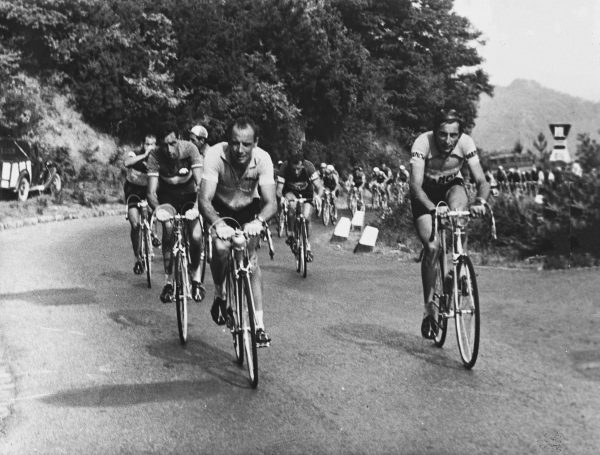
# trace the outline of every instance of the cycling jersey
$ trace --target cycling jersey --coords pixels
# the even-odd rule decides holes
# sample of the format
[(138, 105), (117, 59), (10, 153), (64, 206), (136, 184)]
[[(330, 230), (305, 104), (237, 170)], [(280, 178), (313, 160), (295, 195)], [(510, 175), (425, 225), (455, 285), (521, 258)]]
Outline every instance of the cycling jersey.
[(358, 172), (353, 172), (352, 176), (352, 180), (355, 187), (359, 187), (363, 184), (365, 180), (365, 176), (364, 172), (360, 171)]
[(189, 188), (194, 182), (192, 172), (192, 168), (203, 168), (203, 161), (197, 147), (191, 142), (182, 140), (178, 140), (176, 146), (177, 154), (177, 158), (171, 158), (166, 150), (158, 148), (151, 152), (148, 161), (148, 176), (158, 176), (161, 182), (176, 186), (185, 185)]
[[(258, 187), (262, 185), (275, 184), (273, 165), (270, 155), (264, 150), (258, 147), (252, 148), (252, 157), (243, 175), (239, 176), (229, 157), (229, 145), (226, 141), (210, 147), (206, 153), (203, 178), (207, 181), (217, 183), (215, 194), (213, 200), (213, 205), (220, 214), (227, 209), (227, 213), (243, 210), (252, 205), (259, 196)], [(256, 214), (261, 210), (259, 205)], [(218, 209), (223, 206), (223, 210)]]
[(381, 173), (380, 173), (375, 176), (375, 181), (380, 184), (384, 183), (387, 179), (385, 174)]
[[(126, 181), (127, 181), (134, 185), (143, 186), (147, 186), (148, 181), (147, 176), (147, 159), (138, 161), (138, 162), (133, 165), (126, 168)], [(135, 151), (133, 150), (127, 154), (127, 158), (134, 157), (145, 154), (143, 148)]]
[(323, 181), (324, 187), (332, 191), (333, 191), (337, 188), (338, 184), (338, 179), (337, 175), (333, 172), (329, 173), (331, 174), (325, 174), (324, 178), (323, 176)]
[(307, 160), (303, 160), (303, 166), (298, 175), (296, 175), (292, 165), (288, 162), (284, 163), (281, 169), (280, 175), (278, 178), (278, 182), (283, 184), (283, 194), (292, 193), (297, 197), (312, 198), (313, 196), (313, 182), (319, 178), (319, 174), (312, 163)]
[(465, 134), (461, 135), (455, 147), (448, 156), (443, 156), (437, 149), (433, 132), (429, 131), (420, 135), (415, 141), (411, 150), (411, 158), (410, 163), (412, 167), (424, 167), (424, 181), (429, 185), (444, 185), (456, 179), (464, 179), (460, 171), (465, 159), (470, 163), (479, 162), (478, 156), (476, 152), (476, 147), (471, 137)]

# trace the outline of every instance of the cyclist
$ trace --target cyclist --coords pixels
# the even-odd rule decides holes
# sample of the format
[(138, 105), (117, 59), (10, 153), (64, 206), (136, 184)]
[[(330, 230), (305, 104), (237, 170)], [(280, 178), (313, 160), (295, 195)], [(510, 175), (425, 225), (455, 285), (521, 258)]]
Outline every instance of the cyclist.
[[(163, 146), (154, 150), (148, 160), (148, 185), (147, 198), (150, 206), (154, 209), (160, 204), (169, 203), (180, 213), (190, 203), (197, 203), (197, 191), (202, 175), (202, 158), (196, 146), (191, 141), (179, 140), (173, 130), (168, 130), (163, 136)], [(187, 223), (188, 229), (188, 238), (190, 242), (190, 266), (192, 290), (192, 298), (196, 301), (201, 301), (204, 295), (204, 287), (200, 281), (201, 249), (201, 242), (202, 232), (199, 220)], [(159, 298), (164, 304), (172, 301), (174, 289), (173, 284), (172, 266), (173, 228), (171, 223), (164, 223), (163, 228), (162, 248), (165, 274), (165, 284)]]
[[(136, 260), (133, 270), (135, 274), (140, 274), (144, 273), (144, 263), (140, 255), (141, 251), (140, 238), (141, 220), (140, 213), (137, 203), (142, 200), (146, 199), (148, 179), (147, 174), (147, 161), (150, 154), (156, 147), (156, 137), (150, 134), (145, 137), (143, 147), (137, 151), (131, 150), (124, 159), (124, 165), (127, 171), (126, 179), (124, 185), (124, 192), (126, 202), (130, 196), (134, 195), (138, 197), (139, 201), (134, 198), (128, 203), (128, 212), (127, 216), (131, 226), (130, 236), (133, 249)], [(157, 246), (158, 239), (153, 239), (153, 244)]]
[[(432, 302), (440, 251), (439, 242), (431, 242), (432, 226), (432, 216), (439, 201), (446, 201), (451, 210), (463, 210), (468, 206), (473, 216), (483, 216), (486, 210), (483, 204), (488, 198), (490, 190), (489, 184), (486, 180), (472, 138), (462, 132), (462, 120), (454, 109), (440, 111), (435, 118), (433, 131), (429, 131), (418, 136), (412, 147), (410, 164), (411, 168), (410, 179), (411, 202), (414, 222), (417, 233), (424, 247), (424, 254), (421, 266), (421, 270), (425, 310), (421, 330), (423, 337), (433, 339), (437, 332), (435, 308)], [(472, 180), (476, 184), (477, 196), (470, 206), (462, 175), (460, 170), (465, 161), (468, 165)]]
[(236, 120), (230, 128), (229, 141), (216, 144), (208, 150), (205, 159), (204, 175), (199, 194), (199, 208), (208, 222), (215, 225), (215, 235), (213, 239), (213, 256), (210, 264), (215, 288), (215, 296), (211, 310), (211, 316), (217, 325), (225, 325), (228, 316), (232, 315), (232, 308), (227, 306), (225, 281), (228, 255), (230, 250), (230, 239), (234, 233), (235, 224), (228, 220), (218, 220), (222, 217), (231, 217), (239, 223), (249, 238), (248, 251), (253, 270), (251, 277), (251, 284), (256, 306), (256, 328), (257, 341), (260, 346), (268, 346), (271, 340), (264, 328), (262, 296), (262, 274), (258, 263), (257, 250), (260, 235), (266, 221), (276, 213), (277, 207), (272, 160), (267, 152), (258, 147), (259, 131), (255, 123), (246, 116)]
[(327, 163), (323, 162), (321, 163), (320, 164), (319, 172), (319, 176), (322, 180), (323, 179), (327, 167)]
[(357, 194), (358, 201), (360, 201), (360, 205), (363, 206), (363, 192), (366, 181), (366, 176), (361, 166), (355, 165), (351, 173), (348, 177), (346, 184), (348, 188), (349, 193), (356, 192)]
[[(290, 205), (290, 209), (288, 212), (288, 226), (293, 226), (295, 213), (295, 205), (293, 201), (298, 198), (312, 198), (313, 202), (305, 202), (303, 205), (303, 214), (306, 220), (307, 228), (307, 236), (310, 237), (310, 219), (312, 212), (312, 205), (314, 202), (315, 207), (319, 208), (323, 190), (322, 183), (313, 163), (305, 159), (301, 153), (297, 153), (290, 158), (282, 167), (278, 180), (277, 189), (277, 196), (279, 200), (286, 199)], [(307, 242), (307, 262), (312, 261), (314, 256), (309, 242)], [(289, 236), (286, 242), (290, 247), (293, 247), (294, 240), (293, 236)]]
[(393, 184), (394, 180), (394, 176), (392, 171), (384, 162), (381, 166), (380, 170), (383, 174), (385, 178), (384, 185), (384, 189), (385, 189), (388, 201), (391, 201), (391, 185)]
[(189, 135), (190, 141), (197, 147), (199, 151), (201, 156), (204, 157), (207, 149), (209, 148), (209, 145), (207, 144), (208, 132), (204, 126), (200, 125), (196, 125), (191, 128)]
[(334, 166), (330, 164), (331, 165), (327, 165), (324, 175), (322, 179), (324, 188), (328, 189), (331, 193), (333, 198), (337, 198), (338, 194), (339, 184), (339, 175)]
[(369, 187), (373, 195), (373, 199), (374, 201), (374, 196), (377, 191), (382, 197), (385, 190), (386, 175), (377, 167), (373, 167), (372, 178)]

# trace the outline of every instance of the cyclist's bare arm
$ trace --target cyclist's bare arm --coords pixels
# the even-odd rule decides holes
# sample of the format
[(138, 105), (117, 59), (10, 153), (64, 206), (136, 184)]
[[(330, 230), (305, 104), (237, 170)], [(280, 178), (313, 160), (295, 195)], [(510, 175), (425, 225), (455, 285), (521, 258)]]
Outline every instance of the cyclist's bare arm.
[(150, 152), (150, 148), (149, 150), (142, 154), (138, 155), (129, 155), (124, 159), (123, 163), (125, 167), (130, 167), (138, 163), (139, 162), (143, 161), (147, 158), (148, 158)]
[(202, 178), (203, 168), (201, 167), (192, 167), (192, 174), (196, 184), (197, 191), (199, 191)]
[(413, 197), (422, 203), (426, 207), (430, 210), (434, 210), (435, 206), (431, 200), (427, 196), (425, 192), (422, 187), (424, 179), (425, 162), (420, 160), (411, 163), (411, 168), (409, 184), (410, 190)]
[(278, 177), (276, 187), (276, 193), (277, 199), (281, 199), (283, 196), (283, 189), (285, 182), (285, 181), (282, 177)]
[(262, 198), (263, 205), (255, 220), (244, 225), (243, 229), (245, 233), (250, 236), (254, 236), (260, 234), (264, 228), (262, 220), (267, 221), (277, 213), (277, 198), (274, 184), (264, 184), (260, 186), (260, 191)]
[(147, 200), (151, 208), (154, 210), (159, 204), (157, 196), (157, 192), (159, 181), (158, 176), (152, 175), (148, 177), (147, 196)]
[(475, 202), (471, 205), (470, 209), (473, 216), (482, 216), (486, 214), (486, 209), (482, 203), (488, 200), (490, 192), (490, 185), (485, 178), (485, 175), (478, 159), (470, 159), (468, 162), (471, 174), (471, 178), (475, 181), (477, 189), (477, 194)]

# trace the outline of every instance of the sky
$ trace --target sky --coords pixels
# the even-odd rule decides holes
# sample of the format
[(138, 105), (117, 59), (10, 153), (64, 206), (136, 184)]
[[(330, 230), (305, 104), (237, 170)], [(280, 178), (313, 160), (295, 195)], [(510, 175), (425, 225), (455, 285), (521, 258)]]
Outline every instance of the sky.
[(543, 86), (592, 101), (600, 102), (600, 0), (454, 0), (454, 10), (460, 15), (468, 18), (481, 33), (486, 44), (478, 49), (484, 59), (483, 68), (490, 76), (490, 82), (494, 85), (506, 86), (516, 79), (528, 79), (537, 81)]

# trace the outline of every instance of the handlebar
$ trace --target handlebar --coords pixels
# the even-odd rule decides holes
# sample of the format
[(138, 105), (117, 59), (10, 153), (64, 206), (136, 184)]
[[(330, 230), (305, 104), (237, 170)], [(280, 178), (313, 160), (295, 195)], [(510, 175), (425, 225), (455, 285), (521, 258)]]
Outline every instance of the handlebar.
[(156, 207), (155, 214), (156, 219), (161, 222), (167, 222), (175, 220), (184, 220), (192, 221), (199, 220), (200, 214), (197, 208), (193, 207), (185, 211), (183, 215), (179, 214), (171, 204), (162, 204)]
[[(226, 240), (232, 241), (232, 245), (234, 246), (233, 238), (236, 236), (242, 235), (246, 241), (248, 238), (247, 234), (242, 230), (242, 227), (238, 221), (231, 217), (221, 217), (209, 226), (207, 230), (209, 232), (214, 229), (219, 222), (229, 220), (234, 222), (234, 224), (238, 226), (233, 227), (234, 231), (233, 236)], [(261, 237), (266, 239), (268, 245), (270, 257), (272, 261), (274, 258), (274, 250), (272, 238), (270, 230), (267, 222), (266, 221), (262, 223), (263, 229), (261, 232)]]
[[(473, 218), (469, 210), (448, 210), (443, 213), (439, 213), (440, 207), (448, 207), (446, 202), (442, 201), (437, 204), (435, 209), (431, 211), (431, 214), (433, 223), (430, 241), (435, 241), (437, 234), (439, 222), (443, 218), (453, 218), (466, 217)], [(495, 240), (497, 239), (496, 226), (493, 211), (490, 205), (486, 202), (483, 203), (488, 213), (488, 217), (490, 218), (490, 223), (491, 237)]]

